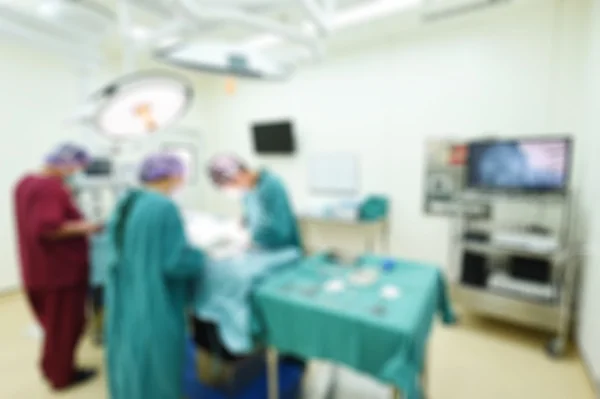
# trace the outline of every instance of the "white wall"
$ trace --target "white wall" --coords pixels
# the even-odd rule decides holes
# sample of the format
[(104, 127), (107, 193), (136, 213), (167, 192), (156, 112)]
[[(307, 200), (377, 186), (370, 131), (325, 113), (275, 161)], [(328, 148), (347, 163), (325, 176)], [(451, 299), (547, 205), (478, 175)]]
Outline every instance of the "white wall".
[(594, 7), (591, 13), (591, 38), (587, 68), (587, 80), (586, 107), (587, 111), (585, 145), (588, 164), (583, 178), (584, 180), (582, 200), (585, 214), (588, 218), (587, 238), (584, 253), (584, 269), (582, 275), (582, 289), (580, 313), (579, 340), (583, 356), (590, 367), (600, 389), (600, 289), (600, 225), (600, 209), (598, 209), (598, 199), (600, 195), (600, 181), (598, 171), (600, 167), (600, 160), (598, 156), (600, 152), (600, 100), (600, 77), (597, 72), (600, 68), (600, 0), (594, 0)]
[[(235, 96), (227, 96), (220, 84), (216, 87), (212, 108), (214, 144), (212, 151), (233, 151), (272, 168), (286, 180), (298, 206), (306, 203), (310, 196), (307, 187), (307, 157), (311, 152), (334, 150), (353, 151), (362, 158), (362, 192), (386, 193), (393, 199), (392, 249), (394, 254), (445, 265), (448, 257), (448, 222), (443, 218), (428, 217), (422, 213), (424, 139), (431, 136), (471, 136), (489, 133), (512, 135), (548, 133), (580, 133), (580, 125), (584, 29), (585, 1), (538, 1), (529, 6), (503, 9), (425, 26), (409, 33), (404, 32), (379, 44), (338, 57), (330, 57), (323, 65), (303, 70), (287, 84), (243, 83)], [(300, 152), (293, 158), (255, 159), (251, 151), (249, 125), (254, 121), (291, 116), (296, 121)], [(211, 191), (208, 204), (215, 210), (229, 210), (219, 195)]]

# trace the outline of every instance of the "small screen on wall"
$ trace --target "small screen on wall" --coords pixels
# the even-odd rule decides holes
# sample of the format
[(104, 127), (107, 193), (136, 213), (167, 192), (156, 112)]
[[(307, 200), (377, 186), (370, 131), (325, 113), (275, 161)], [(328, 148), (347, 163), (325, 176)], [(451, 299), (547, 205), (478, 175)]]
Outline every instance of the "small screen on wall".
[(254, 124), (253, 129), (254, 148), (257, 154), (292, 154), (295, 150), (295, 143), (292, 123), (288, 121), (282, 122)]

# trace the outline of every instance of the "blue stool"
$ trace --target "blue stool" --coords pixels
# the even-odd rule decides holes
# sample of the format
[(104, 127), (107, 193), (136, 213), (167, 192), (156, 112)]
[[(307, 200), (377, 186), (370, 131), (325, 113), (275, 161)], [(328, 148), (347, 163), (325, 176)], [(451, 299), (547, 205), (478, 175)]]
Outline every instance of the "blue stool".
[[(249, 383), (246, 387), (241, 387), (236, 394), (232, 395), (214, 388), (203, 385), (198, 379), (195, 361), (195, 344), (190, 340), (187, 345), (186, 352), (186, 361), (184, 375), (184, 393), (187, 399), (267, 399), (268, 393), (266, 369), (253, 381)], [(279, 375), (280, 399), (296, 399), (299, 395), (303, 371), (302, 366), (281, 361), (279, 369)]]

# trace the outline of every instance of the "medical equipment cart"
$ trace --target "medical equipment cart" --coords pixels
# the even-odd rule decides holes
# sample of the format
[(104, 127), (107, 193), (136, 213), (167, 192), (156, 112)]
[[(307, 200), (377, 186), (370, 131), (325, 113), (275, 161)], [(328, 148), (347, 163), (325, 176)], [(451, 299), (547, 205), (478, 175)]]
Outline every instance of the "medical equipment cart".
[[(472, 200), (474, 194), (467, 194), (459, 201), (464, 205), (451, 223), (451, 236), (450, 259), (453, 295), (457, 305), (465, 311), (500, 319), (522, 325), (552, 332), (556, 335), (548, 342), (546, 349), (551, 357), (561, 357), (565, 352), (572, 324), (578, 264), (572, 230), (573, 223), (570, 193), (560, 195), (548, 194), (525, 195), (477, 194), (478, 198), (489, 202), (491, 214), (479, 217), (467, 213), (467, 199)], [(531, 284), (527, 281), (506, 277), (516, 258), (528, 274), (526, 259), (530, 259), (533, 265), (548, 265), (548, 282)], [(494, 220), (494, 210), (508, 203), (512, 207), (512, 217), (502, 221)], [(551, 216), (540, 217), (550, 204), (555, 210), (553, 229), (544, 229), (538, 224), (550, 222)], [(526, 220), (533, 217), (533, 225), (507, 224), (508, 219)], [(511, 289), (498, 289), (499, 284), (490, 284), (501, 280), (510, 281)]]

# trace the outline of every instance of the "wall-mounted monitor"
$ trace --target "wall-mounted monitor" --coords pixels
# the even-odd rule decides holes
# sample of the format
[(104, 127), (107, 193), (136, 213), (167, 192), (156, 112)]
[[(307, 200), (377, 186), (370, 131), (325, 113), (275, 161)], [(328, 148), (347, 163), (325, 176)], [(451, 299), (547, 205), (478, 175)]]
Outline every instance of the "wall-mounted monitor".
[(106, 158), (94, 158), (89, 164), (85, 170), (85, 174), (90, 177), (107, 177), (112, 175), (113, 171), (113, 165), (110, 159)]
[(571, 138), (536, 138), (517, 140), (508, 140), (473, 142), (469, 144), (467, 168), (467, 178), (466, 185), (468, 189), (539, 193), (561, 193), (566, 191), (569, 183), (572, 148)]
[(295, 141), (293, 125), (291, 121), (278, 121), (280, 122), (260, 123), (254, 124), (252, 127), (254, 149), (257, 154), (267, 155), (272, 154), (293, 154), (295, 151)]

